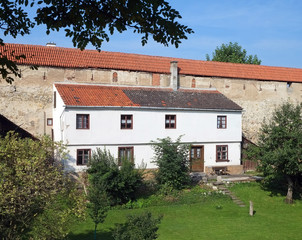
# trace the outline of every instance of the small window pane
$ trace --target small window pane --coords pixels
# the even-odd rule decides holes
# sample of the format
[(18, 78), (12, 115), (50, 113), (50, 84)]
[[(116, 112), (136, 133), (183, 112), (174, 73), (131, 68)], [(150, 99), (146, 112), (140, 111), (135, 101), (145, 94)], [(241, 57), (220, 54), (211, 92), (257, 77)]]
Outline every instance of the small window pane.
[(121, 115), (121, 129), (132, 129), (133, 127), (133, 122), (132, 120), (133, 116), (131, 115)]
[(53, 119), (51, 118), (47, 118), (47, 126), (53, 126)]
[(176, 115), (165, 115), (165, 128), (176, 128)]
[(79, 129), (89, 129), (89, 114), (77, 114), (76, 117), (76, 128)]
[(217, 128), (224, 129), (226, 128), (226, 116), (217, 116)]

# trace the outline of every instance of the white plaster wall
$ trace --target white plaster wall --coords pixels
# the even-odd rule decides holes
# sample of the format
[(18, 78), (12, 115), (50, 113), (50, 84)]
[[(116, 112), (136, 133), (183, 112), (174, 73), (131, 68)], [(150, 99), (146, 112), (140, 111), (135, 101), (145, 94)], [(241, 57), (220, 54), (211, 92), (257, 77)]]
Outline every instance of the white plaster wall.
[[(194, 111), (173, 111), (151, 110), (136, 110), (138, 109), (128, 110), (121, 109), (111, 110), (68, 108), (64, 114), (66, 134), (66, 138), (69, 144), (81, 144), (85, 145), (98, 144), (104, 145), (117, 144), (146, 144), (153, 140), (169, 136), (174, 139), (182, 135), (182, 141), (190, 143), (199, 142), (241, 142), (241, 112), (216, 112)], [(89, 114), (90, 118), (90, 129), (76, 129), (76, 114)], [(120, 122), (121, 114), (133, 114), (133, 129), (120, 129)], [(165, 114), (176, 114), (176, 129), (165, 129)], [(227, 115), (227, 129), (217, 129), (217, 115)]]
[[(241, 161), (241, 155), (240, 142), (235, 143), (208, 143), (205, 144), (199, 143), (196, 145), (204, 145), (204, 167), (221, 166), (240, 165)], [(69, 159), (63, 163), (66, 170), (69, 171), (74, 171), (78, 172), (86, 170), (88, 166), (76, 166), (76, 159), (77, 149), (91, 149), (93, 154), (97, 147), (101, 149), (105, 149), (108, 151), (116, 158), (118, 157), (118, 147), (121, 145), (109, 146), (100, 145), (98, 146), (90, 146), (82, 145), (78, 146), (68, 146), (69, 154)], [(153, 169), (157, 167), (154, 162), (154, 151), (151, 145), (124, 145), (127, 146), (132, 146), (134, 149), (134, 156), (135, 164), (136, 168), (142, 168)], [(216, 162), (216, 145), (221, 145), (226, 144), (228, 145), (229, 162)]]
[[(158, 138), (164, 138), (168, 136), (174, 140), (183, 134), (182, 142), (197, 145), (204, 145), (204, 154), (205, 166), (240, 165), (241, 153), (240, 149), (241, 135), (241, 112), (224, 112), (202, 111), (174, 111), (126, 109), (111, 109), (67, 108), (62, 115), (63, 107), (58, 106), (63, 103), (61, 98), (57, 96), (57, 108), (54, 111), (54, 116), (55, 140), (64, 140), (68, 147), (69, 153), (69, 161), (65, 162), (66, 169), (72, 171), (82, 171), (87, 168), (84, 166), (76, 166), (76, 149), (89, 149), (94, 150), (99, 146), (102, 150), (105, 146), (117, 159), (118, 155), (118, 147), (134, 146), (134, 156), (136, 167), (143, 165), (147, 168), (157, 168), (153, 162), (154, 152), (149, 142)], [(228, 145), (229, 162), (222, 162), (216, 163), (216, 145)], [(90, 129), (76, 129), (76, 114), (90, 114)], [(121, 114), (133, 114), (133, 129), (120, 129), (120, 119)], [(165, 129), (165, 114), (176, 114), (176, 129)], [(217, 129), (217, 115), (227, 115), (227, 129)], [(64, 130), (61, 133), (60, 129)]]
[[(54, 141), (62, 141), (66, 144), (67, 142), (65, 138), (64, 139), (65, 118), (64, 116), (65, 112), (65, 108), (64, 103), (55, 86), (53, 88), (54, 93), (55, 91), (56, 93), (56, 107), (57, 108), (53, 108), (53, 126), (54, 137)], [(53, 106), (54, 107), (54, 103), (53, 104), (52, 102)]]

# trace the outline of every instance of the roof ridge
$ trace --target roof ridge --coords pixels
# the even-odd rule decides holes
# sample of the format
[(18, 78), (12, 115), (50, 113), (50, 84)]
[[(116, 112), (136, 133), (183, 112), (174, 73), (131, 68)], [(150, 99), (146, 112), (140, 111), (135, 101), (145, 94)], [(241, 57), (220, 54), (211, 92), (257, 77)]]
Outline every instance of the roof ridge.
[[(171, 92), (175, 91), (172, 88), (168, 87), (161, 87), (155, 86), (157, 87), (147, 86), (127, 85), (112, 85), (102, 84), (76, 83), (69, 83), (59, 82), (55, 82), (54, 85), (64, 85), (72, 87), (91, 87), (110, 88), (118, 89), (137, 90), (142, 90), (161, 91), (166, 91)], [(183, 88), (181, 87), (174, 92), (193, 92), (212, 93), (218, 93), (223, 94), (214, 88), (212, 89), (206, 88), (208, 89), (196, 88)]]
[(81, 50), (74, 48), (69, 48), (53, 46), (31, 45), (5, 43), (0, 49), (0, 53), (2, 49), (14, 51), (18, 54), (23, 53), (32, 57), (21, 59), (16, 63), (21, 64), (43, 66), (48, 66), (66, 68), (80, 68), (105, 69), (146, 72), (160, 74), (170, 74), (170, 61), (178, 61), (179, 75), (200, 76), (225, 78), (244, 79), (271, 81), (296, 82), (302, 82), (302, 68), (295, 68), (271, 66), (234, 63), (229, 63), (169, 57), (145, 55), (141, 54), (103, 51), (99, 52), (96, 50)]

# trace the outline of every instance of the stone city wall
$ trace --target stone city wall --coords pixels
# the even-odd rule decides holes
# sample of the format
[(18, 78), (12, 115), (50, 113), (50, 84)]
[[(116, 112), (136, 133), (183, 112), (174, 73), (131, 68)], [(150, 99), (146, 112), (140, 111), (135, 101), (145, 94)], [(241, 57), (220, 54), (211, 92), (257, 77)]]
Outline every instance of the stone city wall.
[[(47, 126), (47, 118), (52, 118), (52, 98), (53, 82), (80, 83), (122, 85), (151, 86), (170, 87), (170, 74), (163, 74), (143, 72), (115, 70), (93, 69), (74, 69), (47, 67), (41, 67), (37, 70), (32, 70), (27, 66), (20, 66), (22, 78), (16, 80), (12, 85), (8, 84), (3, 80), (0, 83), (0, 108), (1, 114), (36, 136), (47, 134), (51, 134), (51, 130), (52, 126)], [(290, 99), (294, 102), (301, 102), (302, 83), (291, 83), (272, 81), (260, 81), (254, 80), (236, 79), (179, 75), (179, 81), (180, 87), (189, 88), (204, 89), (215, 88), (223, 94), (238, 104), (244, 109), (243, 114), (243, 133), (249, 140), (256, 141), (260, 126), (264, 118), (269, 118), (274, 108), (284, 101)]]

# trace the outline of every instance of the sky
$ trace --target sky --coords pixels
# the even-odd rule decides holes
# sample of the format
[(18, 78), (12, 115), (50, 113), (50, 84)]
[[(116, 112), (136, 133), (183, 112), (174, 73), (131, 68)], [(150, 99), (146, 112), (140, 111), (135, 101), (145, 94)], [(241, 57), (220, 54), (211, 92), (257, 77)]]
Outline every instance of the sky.
[[(262, 62), (261, 65), (286, 67), (302, 68), (302, 0), (173, 0), (168, 0), (172, 7), (179, 11), (182, 17), (179, 22), (192, 28), (195, 33), (188, 35), (188, 39), (183, 41), (181, 45), (177, 48), (173, 46), (165, 47), (155, 42), (150, 38), (147, 45), (141, 46), (140, 35), (134, 33), (130, 30), (121, 34), (117, 33), (110, 37), (110, 41), (103, 43), (102, 50), (109, 51), (141, 54), (200, 60), (205, 60), (206, 54), (212, 55), (215, 49), (223, 44), (231, 42), (237, 42), (242, 48), (247, 50), (247, 55), (257, 55)], [(27, 44), (44, 45), (48, 42), (55, 42), (58, 47), (63, 47), (74, 48), (70, 38), (66, 37), (64, 31), (56, 32), (46, 35), (46, 30), (45, 26), (39, 26), (32, 30), (30, 35), (24, 36), (20, 36), (15, 39), (6, 35), (5, 37), (1, 31), (0, 36), (6, 42)], [(95, 49), (90, 44), (86, 49)]]

